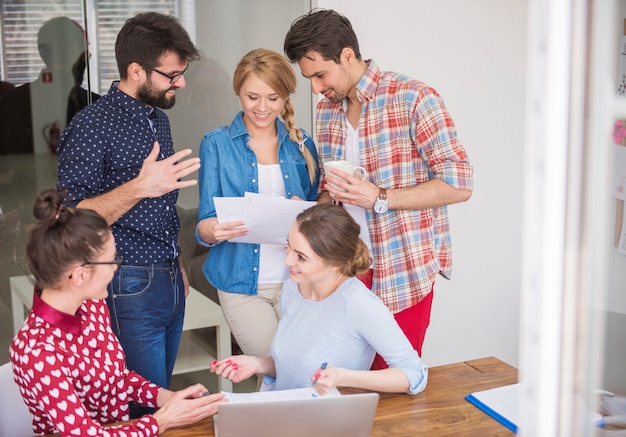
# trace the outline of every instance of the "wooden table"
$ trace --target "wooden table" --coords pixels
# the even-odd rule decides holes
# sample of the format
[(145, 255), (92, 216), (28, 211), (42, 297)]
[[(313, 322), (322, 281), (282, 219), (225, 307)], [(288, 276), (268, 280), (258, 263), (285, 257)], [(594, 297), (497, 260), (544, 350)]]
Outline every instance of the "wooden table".
[[(517, 383), (517, 370), (511, 366), (494, 357), (489, 357), (465, 362), (429, 368), (429, 379), (427, 388), (424, 392), (414, 396), (403, 394), (381, 394), (371, 437), (410, 436), (421, 435), (430, 437), (445, 436), (483, 437), (488, 436), (514, 436), (515, 434), (468, 402), (464, 398), (468, 393)], [(163, 437), (213, 437), (213, 419), (209, 418), (192, 425), (169, 430), (162, 434)], [(364, 392), (356, 389), (342, 389), (341, 393), (348, 394)]]
[[(464, 399), (469, 393), (517, 383), (517, 369), (493, 357), (429, 368), (429, 380), (425, 391), (415, 396), (399, 394), (381, 394), (373, 429), (371, 436), (462, 436), (466, 437), (503, 436), (514, 436), (515, 434)], [(345, 389), (341, 392), (345, 394), (357, 392)]]

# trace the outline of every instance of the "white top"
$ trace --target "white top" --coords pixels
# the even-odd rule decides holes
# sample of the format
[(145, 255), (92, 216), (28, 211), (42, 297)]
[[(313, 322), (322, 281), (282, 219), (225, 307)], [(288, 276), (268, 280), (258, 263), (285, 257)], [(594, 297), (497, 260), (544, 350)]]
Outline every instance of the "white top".
[(359, 128), (355, 129), (346, 118), (347, 131), (346, 134), (346, 146), (345, 148), (346, 152), (345, 159), (350, 161), (360, 166), (359, 147), (359, 140), (358, 129)]
[[(258, 284), (282, 283), (289, 277), (288, 268), (284, 262), (286, 254), (284, 245), (260, 244), (260, 258), (258, 280)], [(258, 164), (258, 173), (259, 193), (276, 197), (284, 197), (286, 193), (281, 170), (279, 164)], [(288, 230), (285, 231), (285, 243), (288, 234)]]

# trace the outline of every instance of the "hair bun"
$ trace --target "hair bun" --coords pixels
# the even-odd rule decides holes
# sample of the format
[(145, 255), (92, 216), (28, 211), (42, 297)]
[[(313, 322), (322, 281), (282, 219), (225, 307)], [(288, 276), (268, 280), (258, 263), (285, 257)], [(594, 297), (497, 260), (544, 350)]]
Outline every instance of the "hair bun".
[(33, 216), (41, 222), (48, 222), (53, 223), (57, 221), (63, 211), (63, 204), (64, 196), (55, 189), (49, 188), (40, 193), (35, 200), (33, 208)]

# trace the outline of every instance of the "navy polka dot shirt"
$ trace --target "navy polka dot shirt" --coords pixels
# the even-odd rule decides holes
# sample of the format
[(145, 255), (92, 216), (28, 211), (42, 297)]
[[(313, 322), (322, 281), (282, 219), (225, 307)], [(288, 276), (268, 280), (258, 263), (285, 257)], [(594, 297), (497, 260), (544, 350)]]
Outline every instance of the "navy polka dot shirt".
[[(66, 198), (69, 206), (76, 206), (81, 200), (101, 195), (133, 179), (138, 175), (144, 160), (151, 151), (155, 140), (160, 144), (160, 160), (174, 154), (169, 121), (164, 112), (157, 108), (151, 108), (121, 91), (114, 82), (108, 93), (76, 115), (61, 136), (58, 147), (58, 173), (57, 190), (67, 190)], [(176, 209), (178, 189), (161, 197), (143, 199), (112, 225), (117, 251), (127, 265), (144, 265), (176, 258), (179, 254), (178, 235), (180, 224)]]

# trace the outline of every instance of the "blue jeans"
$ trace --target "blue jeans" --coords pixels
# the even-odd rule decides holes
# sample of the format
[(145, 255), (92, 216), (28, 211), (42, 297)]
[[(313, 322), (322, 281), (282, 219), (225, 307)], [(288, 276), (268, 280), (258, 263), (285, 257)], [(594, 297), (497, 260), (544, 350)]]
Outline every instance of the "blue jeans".
[[(120, 341), (126, 355), (126, 363), (127, 367), (154, 383), (165, 388), (169, 386), (181, 337), (184, 318), (185, 302), (184, 286), (178, 261), (174, 260), (143, 266), (134, 266), (122, 265), (109, 285), (107, 301), (111, 315), (113, 330)], [(131, 419), (154, 410), (137, 407), (131, 402)]]

